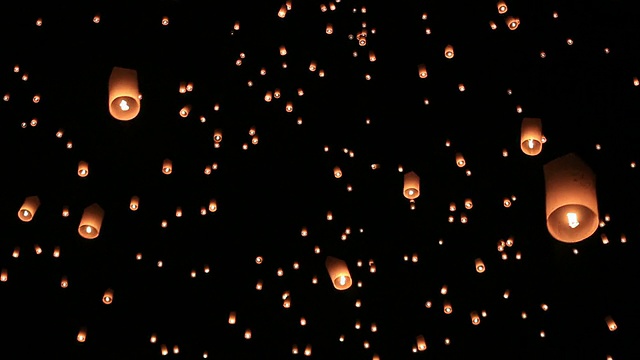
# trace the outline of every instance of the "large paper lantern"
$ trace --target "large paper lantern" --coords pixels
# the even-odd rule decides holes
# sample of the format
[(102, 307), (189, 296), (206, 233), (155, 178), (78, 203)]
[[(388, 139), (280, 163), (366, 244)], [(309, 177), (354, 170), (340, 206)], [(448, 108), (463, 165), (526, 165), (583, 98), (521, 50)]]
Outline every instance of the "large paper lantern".
[(119, 120), (126, 121), (130, 120), (136, 117), (140, 110), (140, 95), (138, 87), (137, 71), (135, 70), (119, 67), (114, 67), (109, 78), (109, 106), (110, 114), (115, 118)]
[(546, 214), (548, 231), (557, 240), (568, 243), (574, 243), (584, 240), (593, 234), (599, 226), (599, 220), (596, 191), (595, 175), (583, 160), (573, 153), (569, 153), (545, 164), (544, 170), (546, 197)]
[(347, 266), (345, 261), (329, 255), (326, 259), (325, 264), (328, 271), (330, 277), (335, 288), (339, 290), (345, 290), (349, 288), (352, 284), (352, 280)]
[(94, 239), (99, 235), (102, 222), (104, 215), (104, 210), (97, 204), (92, 204), (84, 209), (84, 211), (78, 229), (79, 234), (84, 238), (89, 239)]
[(524, 118), (521, 125), (521, 150), (526, 154), (532, 156), (538, 155), (541, 151), (542, 147), (542, 133), (541, 118)]
[(420, 193), (420, 181), (419, 177), (415, 172), (411, 171), (404, 175), (404, 183), (403, 192), (405, 197), (410, 200), (419, 197)]
[(19, 210), (18, 215), (19, 219), (25, 222), (28, 222), (32, 220), (35, 213), (40, 205), (40, 199), (36, 196), (28, 196), (25, 200)]

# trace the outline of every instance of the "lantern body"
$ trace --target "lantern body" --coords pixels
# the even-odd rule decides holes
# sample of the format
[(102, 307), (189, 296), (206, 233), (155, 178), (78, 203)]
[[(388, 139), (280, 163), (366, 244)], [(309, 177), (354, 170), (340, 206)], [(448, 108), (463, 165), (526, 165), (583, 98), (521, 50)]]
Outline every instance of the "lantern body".
[(97, 204), (92, 204), (84, 209), (84, 211), (78, 229), (79, 234), (84, 238), (89, 239), (94, 239), (99, 235), (102, 221), (104, 216), (104, 210)]
[(115, 118), (119, 120), (126, 121), (130, 120), (136, 117), (140, 110), (140, 96), (138, 86), (137, 71), (120, 67), (114, 67), (109, 78), (109, 106), (110, 114)]
[(405, 197), (410, 200), (419, 197), (420, 193), (420, 181), (419, 177), (415, 172), (411, 171), (411, 172), (404, 174), (404, 185), (403, 192)]
[(77, 172), (79, 177), (84, 177), (88, 176), (89, 172), (89, 167), (87, 162), (85, 161), (79, 161), (78, 166)]
[(345, 290), (349, 288), (352, 284), (352, 280), (347, 266), (345, 261), (329, 255), (326, 259), (325, 264), (328, 271), (330, 277), (335, 288), (339, 290)]
[(595, 232), (599, 224), (596, 190), (595, 176), (591, 169), (575, 154), (570, 153), (553, 160), (544, 165), (545, 188), (546, 194), (546, 214), (548, 231), (557, 240), (568, 243), (574, 243), (584, 240)]
[(30, 196), (25, 199), (23, 204), (18, 212), (18, 216), (21, 221), (27, 222), (31, 221), (36, 211), (40, 204), (40, 199), (36, 196)]
[(542, 137), (541, 118), (524, 118), (521, 125), (521, 150), (526, 154), (532, 156), (538, 155), (541, 151), (542, 147)]

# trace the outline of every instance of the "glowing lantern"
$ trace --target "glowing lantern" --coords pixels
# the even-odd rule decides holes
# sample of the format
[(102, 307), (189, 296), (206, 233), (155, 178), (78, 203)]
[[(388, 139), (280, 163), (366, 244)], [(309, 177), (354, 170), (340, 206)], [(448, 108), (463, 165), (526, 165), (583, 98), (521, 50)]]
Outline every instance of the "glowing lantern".
[(109, 288), (104, 292), (102, 300), (104, 304), (111, 304), (113, 300), (113, 290)]
[(115, 118), (119, 120), (126, 121), (130, 120), (136, 117), (140, 110), (140, 96), (138, 86), (137, 71), (120, 67), (114, 67), (109, 78), (109, 106), (110, 114)]
[(78, 176), (82, 177), (86, 177), (89, 173), (88, 163), (85, 161), (80, 161), (78, 165), (78, 171), (77, 169)]
[(179, 114), (181, 117), (186, 118), (189, 114), (191, 110), (192, 105), (187, 104), (180, 109)]
[(333, 170), (333, 171), (335, 178), (341, 178), (342, 176), (342, 172), (339, 166), (335, 166)]
[(162, 172), (167, 175), (172, 173), (172, 162), (170, 159), (166, 159), (163, 161)]
[(501, 0), (502, 1), (498, 1), (497, 6), (498, 12), (499, 14), (503, 14), (507, 12), (508, 8), (505, 2)]
[(328, 271), (330, 277), (334, 286), (338, 290), (345, 290), (349, 288), (352, 284), (352, 280), (348, 269), (345, 261), (332, 256), (328, 256), (325, 261), (325, 265)]
[(419, 184), (420, 180), (418, 175), (412, 171), (404, 174), (404, 187), (403, 191), (404, 195), (407, 199), (416, 199), (420, 194), (420, 188)]
[(520, 22), (519, 18), (509, 16), (509, 17), (506, 18), (505, 21), (507, 25), (510, 30), (515, 30), (519, 26)]
[(426, 66), (425, 64), (420, 64), (418, 67), (419, 77), (422, 78), (426, 78), (428, 75), (427, 71)]
[(21, 221), (27, 222), (31, 221), (37, 210), (40, 205), (40, 199), (36, 196), (30, 196), (25, 199), (23, 204), (18, 212), (18, 216)]
[(139, 197), (137, 196), (132, 196), (129, 207), (130, 207), (130, 210), (134, 211), (138, 210), (139, 206)]
[(84, 342), (86, 341), (87, 331), (85, 327), (82, 327), (79, 331), (77, 335), (77, 341), (80, 342)]
[(595, 180), (595, 176), (591, 169), (575, 154), (570, 153), (553, 160), (544, 165), (545, 186), (546, 194), (546, 214), (548, 231), (557, 240), (568, 243), (574, 243), (584, 240), (595, 232), (599, 225)]
[(236, 323), (236, 313), (235, 311), (231, 311), (229, 315), (228, 322), (228, 323), (233, 325), (234, 324)]
[(418, 335), (416, 339), (417, 347), (417, 348), (419, 351), (423, 351), (427, 349), (427, 346), (426, 341), (423, 335)]
[(457, 152), (455, 156), (456, 161), (456, 165), (461, 168), (465, 166), (466, 162), (466, 161), (463, 156), (460, 152)]
[(454, 50), (452, 45), (447, 45), (445, 48), (444, 54), (447, 59), (450, 59), (454, 57)]
[(480, 324), (480, 318), (477, 312), (475, 311), (471, 311), (470, 315), (471, 319), (473, 325), (477, 325)]
[(541, 118), (524, 118), (521, 125), (521, 149), (525, 154), (533, 156), (537, 155), (541, 152), (542, 146), (542, 139)]
[(606, 318), (605, 316), (605, 320), (607, 324), (608, 328), (610, 331), (614, 331), (617, 329), (617, 325), (614, 321), (611, 316), (607, 316)]
[(210, 199), (209, 206), (208, 208), (210, 212), (216, 212), (217, 210), (217, 203), (216, 199)]
[(99, 235), (102, 221), (104, 216), (104, 211), (99, 205), (95, 203), (85, 208), (78, 229), (79, 234), (84, 238), (89, 239), (94, 239)]
[(477, 258), (475, 261), (475, 266), (476, 270), (478, 273), (482, 273), (484, 272), (486, 268), (482, 260), (483, 259)]

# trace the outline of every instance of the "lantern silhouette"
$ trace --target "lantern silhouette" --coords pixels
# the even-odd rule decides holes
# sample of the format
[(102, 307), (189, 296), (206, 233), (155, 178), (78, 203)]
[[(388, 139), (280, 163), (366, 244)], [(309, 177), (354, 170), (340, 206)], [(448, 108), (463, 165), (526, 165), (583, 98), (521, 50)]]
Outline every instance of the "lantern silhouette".
[(135, 70), (119, 67), (114, 67), (109, 78), (109, 106), (110, 114), (115, 118), (119, 120), (126, 121), (130, 120), (136, 117), (140, 110), (140, 96), (138, 86), (137, 71)]
[(345, 261), (332, 256), (328, 256), (325, 261), (325, 265), (328, 271), (330, 277), (334, 286), (338, 290), (345, 290), (349, 288), (352, 284), (352, 280), (347, 266)]
[(416, 199), (420, 194), (420, 181), (419, 177), (415, 172), (411, 171), (411, 172), (404, 174), (404, 186), (403, 190), (404, 196), (408, 199)]
[(533, 156), (537, 155), (541, 152), (542, 146), (542, 137), (541, 118), (524, 118), (521, 125), (521, 149), (525, 154)]
[(546, 197), (546, 214), (548, 231), (557, 240), (568, 243), (574, 243), (584, 240), (593, 234), (598, 227), (599, 223), (596, 192), (595, 175), (585, 162), (572, 152), (544, 164), (544, 170)]
[(25, 200), (20, 208), (18, 212), (18, 216), (21, 221), (27, 222), (31, 221), (37, 210), (40, 205), (39, 197), (35, 196), (28, 196)]
[(79, 234), (84, 238), (89, 239), (94, 239), (99, 235), (102, 222), (104, 215), (104, 210), (97, 204), (92, 204), (84, 209), (84, 211), (78, 229)]

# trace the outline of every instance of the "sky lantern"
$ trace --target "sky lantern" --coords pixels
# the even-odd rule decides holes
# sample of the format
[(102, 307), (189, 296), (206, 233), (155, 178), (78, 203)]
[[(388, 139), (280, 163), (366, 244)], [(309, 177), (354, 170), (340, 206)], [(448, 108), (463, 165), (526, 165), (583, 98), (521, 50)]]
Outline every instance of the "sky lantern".
[(18, 215), (19, 219), (25, 222), (28, 222), (32, 220), (35, 213), (40, 205), (40, 201), (39, 197), (35, 196), (28, 196), (23, 203), (19, 210)]
[(557, 240), (568, 243), (575, 243), (586, 239), (596, 231), (599, 225), (598, 209), (595, 179), (595, 175), (585, 162), (572, 152), (553, 160), (544, 165), (544, 170), (546, 197), (546, 214), (548, 231)]
[(351, 286), (352, 282), (351, 276), (345, 261), (341, 259), (331, 256), (327, 256), (325, 263), (328, 272), (334, 286), (338, 290), (346, 290)]
[(89, 239), (94, 239), (99, 235), (102, 222), (104, 215), (104, 210), (97, 204), (95, 203), (85, 208), (78, 229), (79, 234), (84, 238)]
[(419, 176), (414, 172), (412, 171), (404, 174), (404, 183), (403, 192), (405, 197), (410, 200), (419, 197), (420, 193), (420, 181)]
[(140, 96), (138, 86), (137, 71), (135, 70), (119, 67), (114, 67), (109, 78), (109, 106), (110, 114), (115, 118), (119, 120), (126, 121), (130, 120), (136, 117), (140, 110)]
[(543, 142), (542, 139), (542, 133), (541, 118), (530, 118), (528, 117), (523, 119), (521, 126), (521, 138), (520, 142), (521, 150), (526, 154), (532, 156), (538, 155), (541, 151)]

